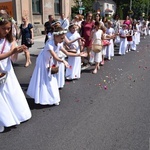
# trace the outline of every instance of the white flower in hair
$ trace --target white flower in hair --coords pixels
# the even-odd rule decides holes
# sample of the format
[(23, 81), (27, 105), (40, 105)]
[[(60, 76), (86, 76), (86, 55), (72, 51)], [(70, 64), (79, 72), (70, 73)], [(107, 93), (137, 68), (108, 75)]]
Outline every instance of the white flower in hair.
[(67, 31), (63, 30), (62, 31), (54, 32), (53, 31), (53, 35), (59, 35), (67, 33)]
[[(3, 22), (7, 20), (2, 17), (0, 17), (0, 22)], [(7, 19), (10, 20), (8, 21), (12, 22), (12, 17), (11, 17)]]

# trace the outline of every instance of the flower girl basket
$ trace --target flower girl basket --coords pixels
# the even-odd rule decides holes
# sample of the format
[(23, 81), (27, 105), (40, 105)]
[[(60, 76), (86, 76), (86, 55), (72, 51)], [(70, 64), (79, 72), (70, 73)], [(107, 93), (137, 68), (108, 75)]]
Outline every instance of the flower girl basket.
[(96, 53), (102, 52), (101, 51), (103, 47), (101, 39), (95, 39), (92, 44), (92, 51)]

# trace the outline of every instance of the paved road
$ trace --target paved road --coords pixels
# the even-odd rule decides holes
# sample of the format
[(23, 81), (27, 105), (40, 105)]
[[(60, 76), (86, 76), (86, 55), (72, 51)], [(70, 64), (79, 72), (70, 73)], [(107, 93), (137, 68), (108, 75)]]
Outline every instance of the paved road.
[[(28, 101), (33, 115), (32, 119), (18, 126), (7, 129), (5, 133), (0, 134), (0, 150), (149, 150), (150, 140), (150, 63), (150, 36), (145, 39), (141, 39), (141, 43), (138, 46), (136, 52), (131, 52), (123, 56), (117, 56), (117, 50), (116, 55), (111, 61), (107, 61), (100, 71), (95, 75), (91, 73), (93, 68), (93, 66), (82, 72), (82, 76), (81, 79), (66, 83), (65, 87), (60, 91), (61, 97), (61, 101), (60, 106), (45, 106), (35, 105), (32, 100), (27, 96)], [(32, 60), (33, 64), (29, 68), (24, 68), (24, 55), (20, 54), (19, 61), (14, 66), (15, 71), (22, 87), (25, 93), (33, 70), (36, 57), (43, 46), (43, 37), (36, 40), (36, 42), (31, 51)]]

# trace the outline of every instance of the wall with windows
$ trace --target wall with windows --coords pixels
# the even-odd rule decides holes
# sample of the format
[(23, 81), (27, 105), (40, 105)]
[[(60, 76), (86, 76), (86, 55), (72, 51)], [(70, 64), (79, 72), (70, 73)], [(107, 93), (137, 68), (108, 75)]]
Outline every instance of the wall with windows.
[(63, 13), (67, 16), (66, 17), (70, 16), (71, 12), (71, 8), (72, 2), (74, 0), (12, 0), (13, 2), (13, 8), (14, 12), (13, 12), (15, 20), (16, 20), (19, 26), (22, 22), (21, 18), (22, 18), (23, 15), (27, 15), (29, 20), (33, 25), (34, 27), (34, 31), (35, 35), (39, 35), (42, 33), (40, 32), (44, 30), (44, 24), (48, 19), (48, 15), (50, 14), (54, 15), (56, 19), (58, 19), (60, 18), (60, 14)]

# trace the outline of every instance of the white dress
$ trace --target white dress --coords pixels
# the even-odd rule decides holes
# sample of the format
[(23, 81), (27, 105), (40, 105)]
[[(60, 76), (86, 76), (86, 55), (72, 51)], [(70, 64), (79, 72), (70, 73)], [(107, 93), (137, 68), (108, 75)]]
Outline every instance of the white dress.
[[(126, 53), (127, 47), (128, 41), (127, 43), (127, 38), (121, 38), (120, 36), (120, 40), (119, 53), (120, 55), (124, 55)], [(121, 32), (119, 34), (122, 36), (126, 36), (128, 32), (129, 31), (123, 29), (119, 31)]]
[[(59, 70), (57, 74), (56, 75), (57, 80), (58, 84), (58, 88), (63, 88), (65, 84), (65, 67), (64, 63), (58, 62)], [(61, 51), (60, 50), (56, 52), (58, 57), (63, 60), (65, 60), (66, 55)], [(61, 43), (61, 46), (63, 46), (63, 43)]]
[(137, 34), (136, 30), (133, 30), (133, 34), (132, 38), (133, 42), (131, 46), (131, 48), (134, 52), (136, 49), (136, 34)]
[(137, 33), (136, 38), (137, 38), (136, 42), (137, 46), (140, 42), (141, 32), (141, 25), (139, 24), (140, 25), (136, 24)]
[[(102, 30), (99, 29), (98, 31), (94, 30), (93, 29), (93, 34), (92, 43), (99, 44), (103, 43), (102, 42), (101, 38), (102, 40)], [(93, 51), (91, 51), (90, 60), (91, 63), (95, 62), (100, 63), (102, 60), (102, 51), (101, 51), (97, 53), (96, 53)], [(96, 43), (97, 42), (99, 43)]]
[[(76, 57), (68, 56), (68, 62), (70, 66), (69, 68), (66, 68), (66, 79), (79, 79), (81, 75), (81, 57)], [(67, 38), (71, 41), (76, 39), (80, 37), (79, 33), (77, 32), (73, 32), (75, 33), (68, 32), (66, 35)], [(70, 47), (71, 47), (75, 48), (77, 53), (80, 53), (80, 49), (78, 41), (76, 41), (72, 43)]]
[(51, 105), (56, 104), (60, 102), (60, 98), (57, 81), (56, 74), (51, 74), (51, 71), (48, 71), (47, 67), (54, 65), (54, 60), (50, 53), (50, 49), (52, 51), (58, 51), (60, 48), (60, 44), (57, 45), (57, 47), (54, 43), (54, 40), (49, 40), (51, 41), (47, 42), (43, 50), (42, 50), (37, 58), (36, 63), (29, 85), (27, 92), (28, 95), (32, 98), (34, 98), (36, 104), (47, 105)]
[[(4, 71), (8, 72), (8, 75), (5, 83), (1, 84), (0, 85), (0, 126), (11, 127), (9, 126), (17, 125), (31, 118), (31, 112), (28, 105), (27, 101), (23, 92), (18, 81), (11, 63), (11, 59), (10, 58), (6, 58), (2, 60), (0, 60), (0, 71)], [(5, 48), (3, 53), (10, 51), (11, 44), (8, 42), (6, 42)], [(1, 51), (4, 42), (4, 38), (3, 40), (0, 40), (0, 49)]]
[[(111, 58), (112, 57), (114, 56), (114, 44), (113, 39), (110, 39), (110, 43), (107, 47), (106, 52), (106, 56), (104, 56), (110, 60)], [(107, 28), (106, 33), (106, 34), (111, 35), (111, 36), (115, 34), (115, 30), (112, 28)]]
[[(102, 51), (102, 55), (105, 56), (106, 54), (106, 50), (107, 46), (103, 46)], [(104, 38), (105, 40), (107, 35), (106, 33), (105, 33), (103, 34)]]

